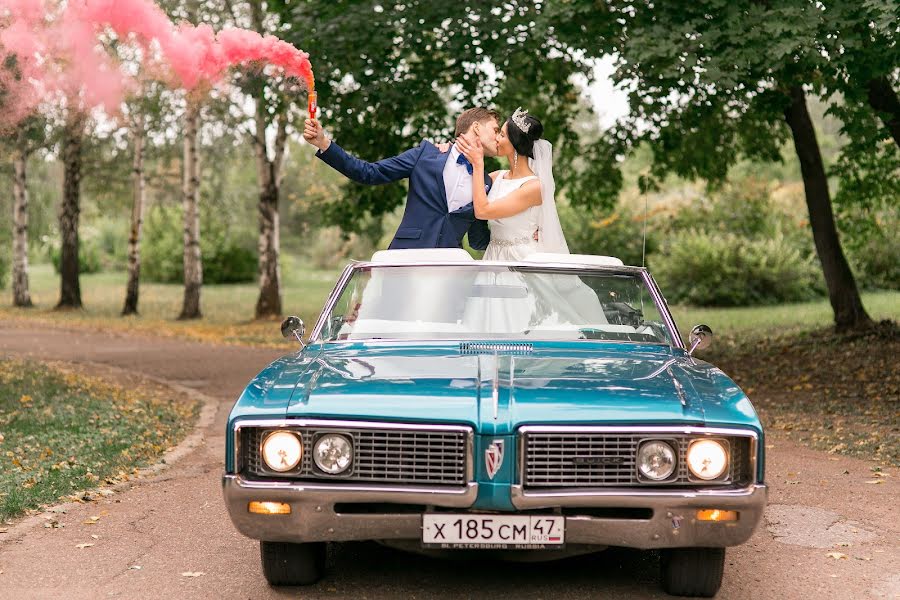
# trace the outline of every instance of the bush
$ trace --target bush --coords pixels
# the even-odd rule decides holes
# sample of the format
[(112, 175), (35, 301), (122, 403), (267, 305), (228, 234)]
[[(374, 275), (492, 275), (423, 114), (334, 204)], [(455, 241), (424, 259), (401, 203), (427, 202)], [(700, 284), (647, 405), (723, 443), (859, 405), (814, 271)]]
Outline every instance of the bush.
[[(79, 235), (79, 248), (78, 253), (80, 274), (89, 274), (101, 271), (102, 266), (100, 246), (96, 237), (89, 233), (85, 236)], [(60, 273), (61, 249), (61, 237), (57, 234), (52, 236), (44, 236), (43, 241), (48, 256), (53, 266), (56, 273)]]
[[(230, 234), (230, 228), (219, 215), (210, 214), (201, 219), (201, 253), (203, 265), (203, 281), (208, 284), (249, 282), (255, 279), (257, 272), (257, 253), (252, 249), (254, 241), (246, 236), (241, 240)], [(142, 246), (142, 277), (148, 281), (167, 283), (183, 283), (183, 225), (181, 208), (176, 206), (154, 206), (148, 213), (145, 225), (145, 234)]]
[(896, 235), (898, 223), (886, 231), (894, 231), (892, 236), (884, 230), (873, 232), (862, 241), (846, 248), (848, 260), (854, 268), (854, 272), (861, 287), (871, 289), (900, 290), (900, 236)]
[[(621, 207), (611, 215), (605, 215), (599, 212), (587, 213), (581, 210), (559, 205), (560, 218), (571, 253), (611, 256), (619, 258), (627, 265), (641, 265), (643, 254), (644, 216), (634, 214), (626, 208)], [(656, 236), (652, 226), (648, 222), (646, 251), (648, 256), (657, 250)]]
[(707, 233), (696, 229), (672, 235), (660, 252), (650, 257), (650, 265), (655, 277), (671, 302), (705, 306), (741, 306), (801, 301), (820, 296), (825, 289), (820, 270), (812, 257), (806, 257), (779, 232), (768, 238), (748, 238), (732, 233)]
[(8, 254), (8, 252), (0, 251), (0, 288), (6, 288), (7, 280), (10, 269), (10, 257)]

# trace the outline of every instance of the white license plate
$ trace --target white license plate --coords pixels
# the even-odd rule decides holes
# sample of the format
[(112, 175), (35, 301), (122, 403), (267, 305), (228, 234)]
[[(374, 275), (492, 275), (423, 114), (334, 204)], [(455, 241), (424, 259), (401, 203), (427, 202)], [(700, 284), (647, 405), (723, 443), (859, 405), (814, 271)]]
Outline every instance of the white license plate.
[(424, 514), (423, 518), (422, 533), (422, 541), (424, 546), (452, 549), (537, 549), (560, 548), (564, 545), (565, 530), (564, 516), (517, 516), (470, 514)]

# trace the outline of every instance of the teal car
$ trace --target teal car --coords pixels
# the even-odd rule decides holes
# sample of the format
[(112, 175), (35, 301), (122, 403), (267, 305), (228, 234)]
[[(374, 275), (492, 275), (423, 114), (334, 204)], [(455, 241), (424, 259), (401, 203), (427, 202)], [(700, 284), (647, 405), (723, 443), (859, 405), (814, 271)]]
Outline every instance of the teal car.
[(252, 380), (234, 405), (227, 423), (224, 498), (233, 523), (242, 534), (260, 540), (263, 573), (271, 585), (308, 585), (324, 576), (326, 543), (370, 539), (391, 547), (438, 555), (468, 551), (510, 559), (557, 558), (616, 546), (660, 551), (663, 587), (672, 595), (714, 596), (721, 585), (726, 547), (747, 542), (762, 516), (765, 504), (763, 429), (748, 396), (721, 370), (693, 355), (711, 342), (712, 332), (700, 324), (684, 344), (662, 294), (648, 271), (609, 257), (539, 254), (517, 263), (475, 261), (461, 249), (379, 251), (370, 261), (351, 263), (343, 272), (309, 335), (296, 316), (283, 321), (282, 334), (297, 338), (299, 350), (274, 361)]

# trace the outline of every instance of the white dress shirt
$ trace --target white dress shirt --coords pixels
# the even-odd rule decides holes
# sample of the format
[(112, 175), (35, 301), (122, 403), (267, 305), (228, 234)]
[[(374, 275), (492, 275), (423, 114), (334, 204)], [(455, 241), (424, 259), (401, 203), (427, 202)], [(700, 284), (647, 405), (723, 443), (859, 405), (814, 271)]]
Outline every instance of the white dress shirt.
[(447, 200), (448, 212), (452, 212), (473, 202), (472, 185), (472, 175), (469, 174), (465, 165), (457, 163), (457, 159), (461, 154), (454, 143), (450, 150), (450, 154), (445, 165), (443, 172), (443, 177)]

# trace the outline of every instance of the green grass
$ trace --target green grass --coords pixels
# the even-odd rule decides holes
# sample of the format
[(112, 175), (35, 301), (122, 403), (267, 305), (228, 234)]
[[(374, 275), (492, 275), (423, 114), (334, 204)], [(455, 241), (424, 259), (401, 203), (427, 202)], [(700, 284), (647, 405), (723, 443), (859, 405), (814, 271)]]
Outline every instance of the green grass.
[[(681, 333), (686, 338), (693, 326), (702, 323), (709, 325), (715, 334), (728, 344), (738, 344), (743, 341), (757, 341), (763, 338), (776, 338), (826, 327), (833, 324), (833, 313), (829, 302), (825, 298), (816, 301), (768, 306), (729, 308), (708, 308), (684, 306), (675, 306), (671, 308)], [(877, 321), (887, 319), (900, 321), (900, 291), (875, 291), (862, 294), (863, 303), (870, 316)]]
[(156, 461), (164, 451), (181, 440), (195, 420), (199, 409), (196, 402), (172, 398), (171, 394), (161, 389), (127, 389), (56, 366), (22, 360), (0, 360), (0, 521), (4, 520), (101, 484), (112, 484), (131, 478), (135, 469)]
[[(58, 298), (59, 278), (49, 265), (34, 265), (30, 272), (31, 293), (38, 308), (26, 310), (0, 306), (0, 318), (19, 320), (24, 319), (52, 324), (168, 335), (217, 342), (290, 347), (294, 344), (281, 338), (276, 321), (253, 321), (253, 312), (258, 292), (256, 284), (207, 285), (202, 289), (201, 304), (204, 318), (198, 321), (179, 322), (175, 319), (180, 311), (183, 291), (181, 284), (141, 284), (140, 316), (122, 319), (119, 315), (124, 298), (126, 276), (123, 271), (83, 275), (80, 279), (85, 310), (64, 312), (52, 311)], [(829, 326), (832, 322), (832, 310), (826, 298), (812, 302), (743, 308), (706, 308), (674, 306), (673, 312), (682, 334), (686, 337), (694, 324), (705, 323), (712, 328), (718, 339), (713, 347), (732, 346), (744, 341), (794, 334)], [(337, 279), (340, 270), (316, 270), (304, 268), (285, 269), (283, 295), (285, 314), (298, 314), (310, 328)], [(873, 319), (900, 319), (900, 292), (869, 292), (863, 294), (863, 302)]]

